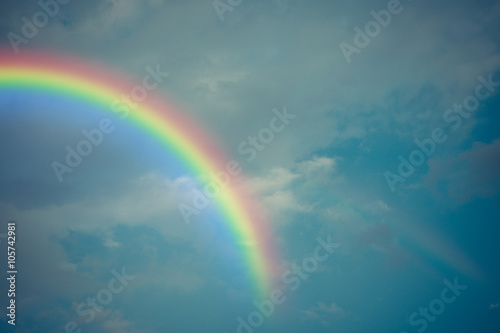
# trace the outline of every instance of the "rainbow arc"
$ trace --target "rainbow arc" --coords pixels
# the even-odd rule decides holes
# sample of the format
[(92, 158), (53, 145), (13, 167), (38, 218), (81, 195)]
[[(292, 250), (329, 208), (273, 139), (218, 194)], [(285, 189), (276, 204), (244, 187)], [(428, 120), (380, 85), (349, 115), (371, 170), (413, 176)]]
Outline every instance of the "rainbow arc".
[[(26, 51), (16, 55), (0, 49), (0, 93), (12, 91), (27, 92), (40, 92), (72, 99), (78, 102), (87, 103), (106, 113), (117, 112), (113, 107), (120, 96), (130, 94), (131, 89), (137, 83), (102, 66), (72, 57), (43, 52)], [(151, 136), (177, 158), (186, 169), (187, 173), (194, 176), (214, 174), (225, 169), (228, 159), (211, 135), (194, 120), (189, 118), (165, 99), (149, 92), (148, 97), (131, 109), (123, 119), (133, 124), (145, 135)], [(272, 284), (273, 277), (276, 276), (276, 251), (273, 245), (269, 225), (258, 210), (255, 200), (241, 188), (230, 185), (214, 199), (223, 224), (229, 231), (241, 255), (241, 259), (254, 288), (260, 294), (268, 293)]]

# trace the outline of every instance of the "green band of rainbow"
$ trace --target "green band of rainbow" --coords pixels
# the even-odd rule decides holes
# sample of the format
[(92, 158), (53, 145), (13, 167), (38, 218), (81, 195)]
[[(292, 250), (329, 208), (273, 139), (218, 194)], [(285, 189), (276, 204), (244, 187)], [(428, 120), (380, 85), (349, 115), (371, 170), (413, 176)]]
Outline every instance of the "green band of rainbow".
[[(13, 55), (0, 50), (0, 90), (39, 91), (73, 98), (96, 106), (100, 109), (113, 112), (111, 106), (122, 94), (129, 94), (135, 83), (107, 69), (75, 58), (39, 52), (25, 52), (20, 55)], [(145, 134), (153, 137), (178, 158), (191, 176), (207, 175), (223, 170), (228, 160), (215, 143), (215, 140), (193, 121), (189, 119), (170, 104), (157, 96), (150, 94), (144, 101), (137, 103), (137, 107), (131, 108), (126, 120), (138, 126)], [(255, 288), (259, 294), (267, 293), (276, 274), (276, 252), (273, 246), (268, 224), (259, 212), (256, 202), (244, 191), (232, 184), (214, 199), (224, 221), (240, 251), (241, 255)]]

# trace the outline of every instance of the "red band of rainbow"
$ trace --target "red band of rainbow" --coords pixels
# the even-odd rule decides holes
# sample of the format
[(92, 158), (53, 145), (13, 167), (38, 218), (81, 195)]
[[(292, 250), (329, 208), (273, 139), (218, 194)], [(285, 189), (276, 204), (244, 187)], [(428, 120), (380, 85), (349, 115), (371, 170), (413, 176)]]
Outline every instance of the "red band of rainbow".
[[(134, 82), (119, 75), (102, 66), (90, 63), (77, 58), (40, 52), (28, 51), (16, 55), (0, 49), (0, 90), (39, 91), (73, 98), (78, 101), (92, 104), (107, 112), (112, 112), (111, 104), (124, 94), (129, 94)], [(208, 133), (195, 122), (187, 117), (165, 100), (151, 94), (144, 101), (137, 103), (137, 107), (131, 108), (126, 120), (139, 127), (141, 131), (155, 139), (176, 156), (185, 167), (188, 173), (193, 176), (206, 175), (224, 170), (228, 159)], [(223, 220), (239, 250), (255, 288), (259, 294), (268, 293), (277, 270), (276, 251), (272, 243), (270, 230), (267, 222), (258, 211), (256, 202), (239, 187), (231, 185), (214, 199)]]

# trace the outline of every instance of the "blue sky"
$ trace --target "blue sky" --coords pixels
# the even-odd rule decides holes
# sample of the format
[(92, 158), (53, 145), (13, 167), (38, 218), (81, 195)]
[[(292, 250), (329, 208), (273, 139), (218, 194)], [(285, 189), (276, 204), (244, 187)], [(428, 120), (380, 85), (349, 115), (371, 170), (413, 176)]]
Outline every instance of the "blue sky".
[[(0, 91), (0, 234), (6, 233), (8, 220), (17, 220), (17, 316), (14, 328), (2, 309), (1, 332), (60, 332), (69, 331), (108, 333), (201, 332), (473, 332), (497, 333), (500, 327), (499, 242), (500, 173), (499, 98), (500, 80), (499, 1), (322, 1), (318, 0), (224, 1), (205, 1), (143, 0), (73, 0), (53, 8), (54, 14), (32, 38), (16, 46), (19, 53), (37, 49), (82, 57), (141, 81), (149, 65), (170, 73), (154, 92), (176, 103), (216, 138), (222, 148), (244, 168), (244, 183), (267, 211), (274, 242), (281, 253), (278, 264), (283, 271), (292, 270), (314, 254), (319, 238), (340, 244), (292, 290), (289, 284), (281, 284), (285, 299), (256, 328), (250, 325), (258, 304), (269, 304), (253, 292), (244, 264), (216, 209), (210, 207), (186, 225), (177, 204), (189, 200), (198, 175), (188, 174), (175, 157), (134, 126), (113, 117), (116, 129), (60, 183), (50, 163), (65, 159), (67, 145), (74, 147), (84, 138), (81, 131), (96, 128), (103, 117), (102, 110), (59, 96)], [(0, 17), (1, 44), (15, 54), (9, 34), (23, 35), (23, 20), (42, 10), (37, 1), (3, 1)], [(240, 143), (269, 125), (275, 108), (297, 116), (249, 163), (238, 149)], [(371, 32), (364, 29), (375, 19), (372, 13), (390, 13), (391, 21)], [(8, 283), (2, 277), (0, 305), (6, 309)], [(86, 300), (96, 297), (107, 302), (93, 309)], [(343, 42), (358, 50), (347, 57), (340, 46)], [(388, 172), (399, 180), (392, 185), (386, 180)], [(6, 238), (0, 238), (2, 250), (6, 262)], [(427, 143), (427, 152), (421, 151), (415, 141)], [(405, 176), (397, 170), (414, 169)], [(358, 27), (366, 36), (356, 36)]]

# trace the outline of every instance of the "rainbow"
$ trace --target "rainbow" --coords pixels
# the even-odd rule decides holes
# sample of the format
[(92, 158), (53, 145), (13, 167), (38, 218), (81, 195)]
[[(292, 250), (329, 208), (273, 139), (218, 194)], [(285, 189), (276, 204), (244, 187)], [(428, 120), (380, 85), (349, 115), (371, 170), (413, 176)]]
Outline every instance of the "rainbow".
[[(39, 51), (26, 51), (15, 55), (6, 50), (0, 50), (0, 91), (33, 91), (71, 98), (82, 103), (86, 103), (106, 112), (114, 112), (111, 106), (123, 94), (129, 95), (132, 88), (138, 84), (104, 67), (70, 56), (57, 55)], [(187, 117), (176, 107), (156, 95), (149, 93), (147, 97), (132, 108), (125, 119), (161, 144), (179, 160), (189, 175), (194, 177), (224, 170), (228, 159), (208, 133), (195, 122)], [(263, 295), (269, 292), (273, 279), (276, 275), (276, 251), (273, 245), (269, 225), (257, 208), (255, 200), (240, 187), (231, 184), (214, 199), (218, 211), (225, 227), (230, 233), (241, 255), (244, 268), (252, 286), (258, 294)]]

